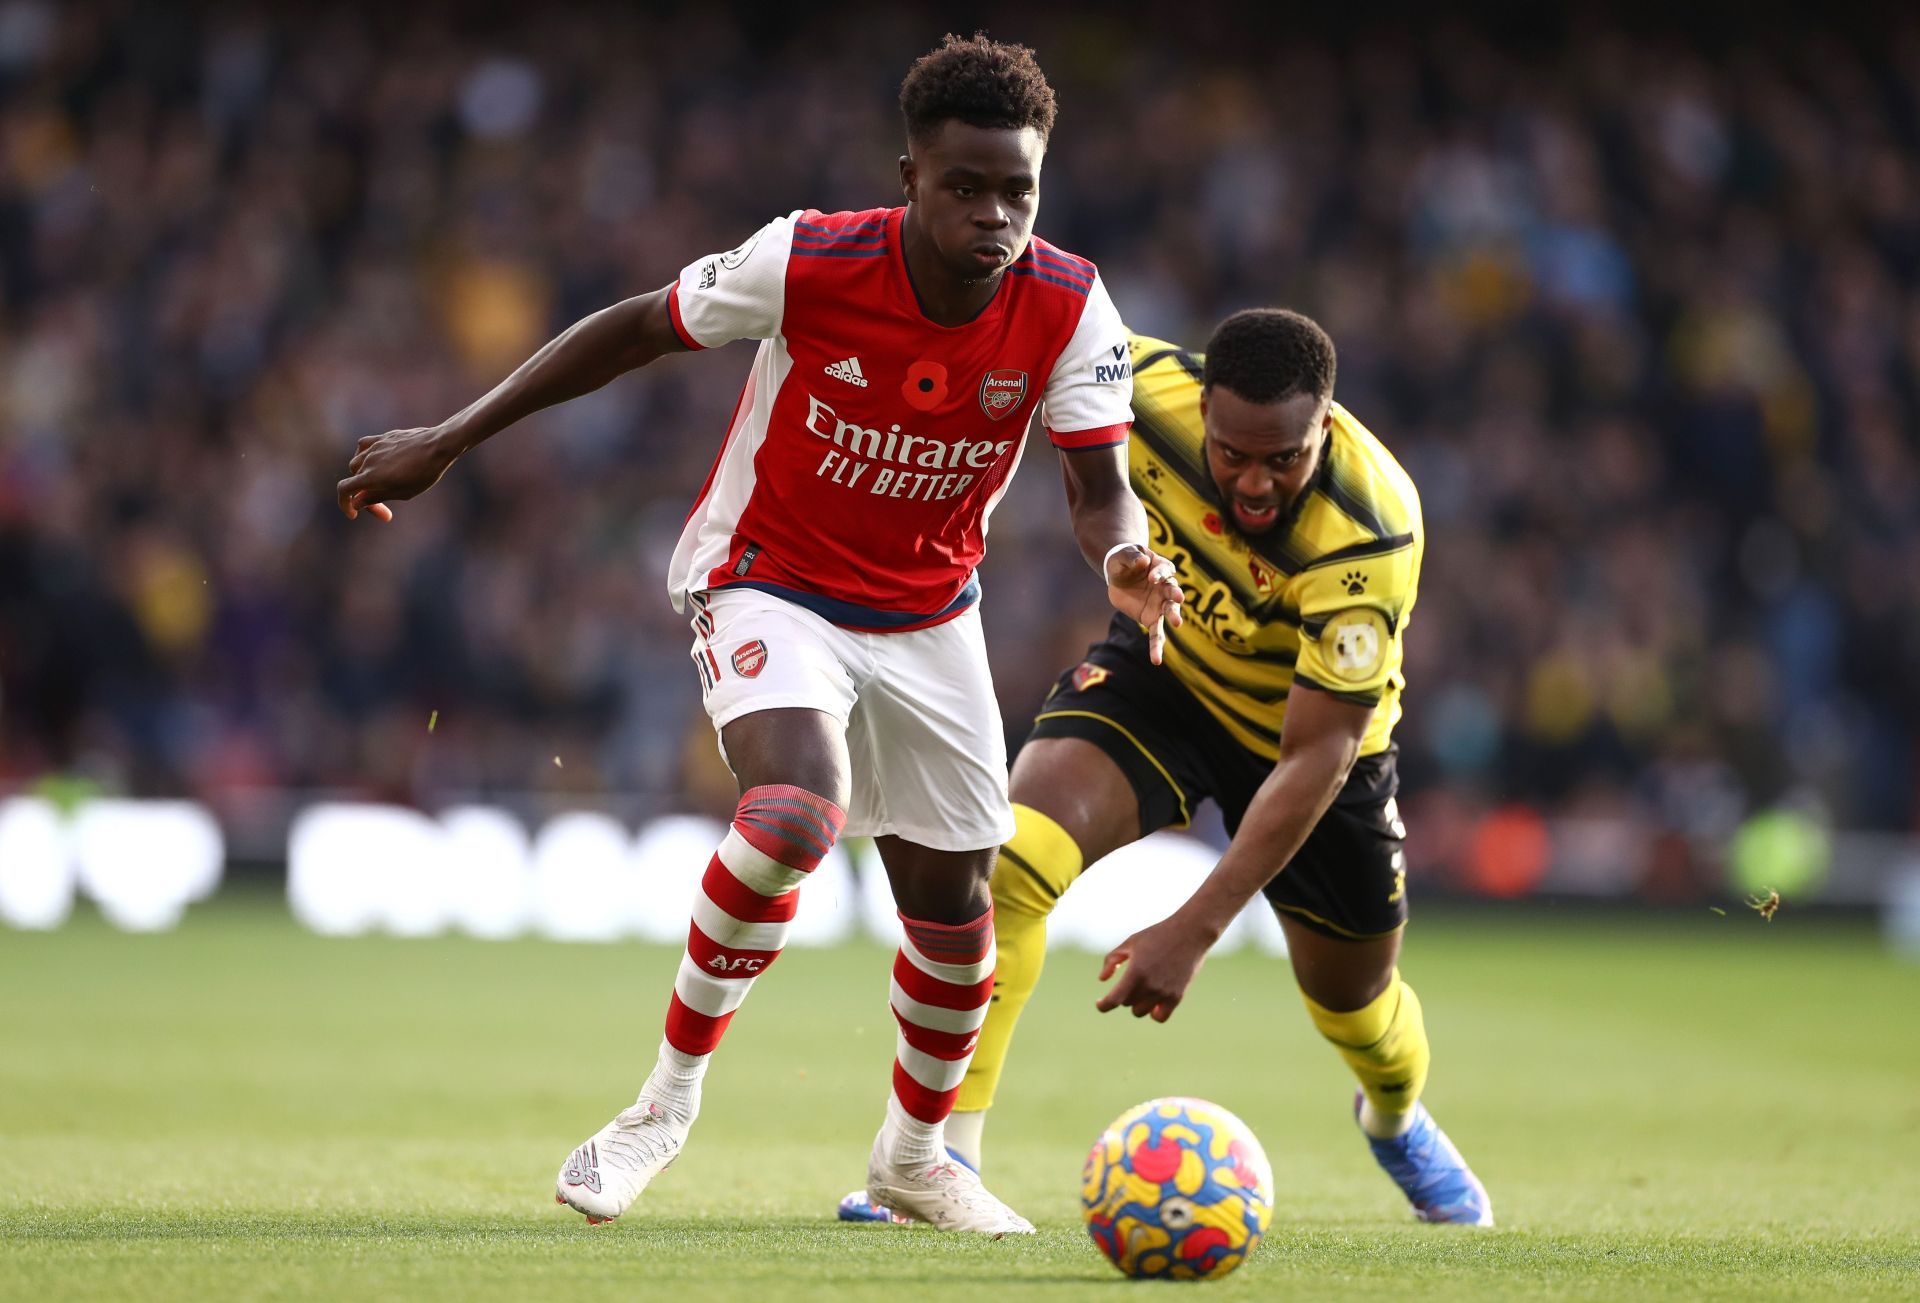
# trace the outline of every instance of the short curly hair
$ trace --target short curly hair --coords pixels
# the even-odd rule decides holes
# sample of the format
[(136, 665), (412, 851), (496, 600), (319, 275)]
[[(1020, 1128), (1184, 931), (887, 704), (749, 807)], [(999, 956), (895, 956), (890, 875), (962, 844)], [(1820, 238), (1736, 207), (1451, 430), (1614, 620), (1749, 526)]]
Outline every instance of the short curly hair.
[(917, 144), (931, 139), (945, 121), (955, 119), (975, 127), (994, 129), (1034, 128), (1044, 140), (1051, 134), (1057, 111), (1055, 94), (1029, 47), (990, 40), (983, 31), (969, 38), (946, 34), (940, 47), (917, 59), (901, 84), (899, 100), (909, 141)]
[(1336, 376), (1336, 355), (1333, 341), (1317, 323), (1297, 311), (1262, 308), (1239, 311), (1221, 323), (1206, 346), (1202, 382), (1204, 391), (1218, 385), (1251, 403), (1271, 403), (1303, 393), (1322, 399), (1331, 397)]

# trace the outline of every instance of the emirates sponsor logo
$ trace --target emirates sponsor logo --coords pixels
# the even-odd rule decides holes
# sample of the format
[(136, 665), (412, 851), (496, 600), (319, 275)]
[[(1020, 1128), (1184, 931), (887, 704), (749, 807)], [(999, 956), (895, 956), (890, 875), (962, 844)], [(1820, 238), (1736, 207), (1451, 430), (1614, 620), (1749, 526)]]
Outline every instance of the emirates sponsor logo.
[(833, 407), (809, 393), (805, 429), (829, 444), (815, 473), (834, 484), (878, 496), (915, 501), (941, 501), (959, 497), (974, 487), (1019, 445), (1019, 430), (1002, 439), (962, 437), (951, 441), (905, 430), (898, 421), (884, 427), (868, 427), (840, 416)]

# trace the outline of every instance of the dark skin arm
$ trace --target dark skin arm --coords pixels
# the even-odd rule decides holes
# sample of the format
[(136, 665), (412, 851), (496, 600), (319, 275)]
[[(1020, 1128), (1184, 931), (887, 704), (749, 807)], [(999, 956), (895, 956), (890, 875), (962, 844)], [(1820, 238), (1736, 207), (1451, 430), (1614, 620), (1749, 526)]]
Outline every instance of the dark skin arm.
[(1120, 971), (1120, 979), (1096, 1003), (1101, 1012), (1127, 1006), (1137, 1016), (1165, 1022), (1180, 1002), (1209, 949), (1246, 904), (1292, 859), (1346, 780), (1374, 711), (1303, 685), (1289, 694), (1279, 760), (1251, 803), (1232, 843), (1196, 894), (1170, 917), (1128, 938), (1106, 956), (1100, 977), (1104, 981)]
[(339, 508), (352, 520), (364, 509), (384, 520), (393, 519), (389, 503), (414, 498), (433, 486), (460, 455), (529, 414), (601, 388), (619, 376), (686, 347), (673, 329), (665, 288), (618, 303), (580, 320), (541, 349), (486, 395), (436, 427), (399, 430), (362, 438), (336, 491)]
[[(1161, 664), (1166, 624), (1180, 627), (1182, 594), (1171, 563), (1137, 541), (1148, 536), (1145, 513), (1127, 478), (1125, 447), (1061, 452), (1066, 493), (1077, 543), (1084, 557), (1098, 570), (1103, 567), (1110, 605), (1148, 629), (1150, 660)], [(1107, 554), (1121, 542), (1133, 545), (1107, 560)]]

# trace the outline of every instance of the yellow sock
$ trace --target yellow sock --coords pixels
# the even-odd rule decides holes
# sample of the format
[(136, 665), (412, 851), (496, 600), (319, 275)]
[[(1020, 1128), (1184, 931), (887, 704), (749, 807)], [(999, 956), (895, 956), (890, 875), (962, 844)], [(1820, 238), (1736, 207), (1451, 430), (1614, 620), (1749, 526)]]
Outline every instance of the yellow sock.
[(1332, 1043), (1355, 1074), (1376, 1116), (1389, 1123), (1411, 1112), (1424, 1087), (1430, 1064), (1430, 1049), (1419, 1000), (1412, 988), (1402, 980), (1396, 968), (1387, 989), (1366, 1007), (1348, 1012), (1334, 1012), (1302, 994), (1310, 1015), (1321, 1034)]
[(1016, 834), (1002, 847), (991, 885), (997, 953), (992, 1000), (971, 1061), (955, 1102), (955, 1111), (974, 1112), (990, 1108), (1003, 1069), (1014, 1028), (1039, 979), (1044, 964), (1047, 915), (1084, 866), (1081, 850), (1061, 825), (1035, 809), (1015, 803)]

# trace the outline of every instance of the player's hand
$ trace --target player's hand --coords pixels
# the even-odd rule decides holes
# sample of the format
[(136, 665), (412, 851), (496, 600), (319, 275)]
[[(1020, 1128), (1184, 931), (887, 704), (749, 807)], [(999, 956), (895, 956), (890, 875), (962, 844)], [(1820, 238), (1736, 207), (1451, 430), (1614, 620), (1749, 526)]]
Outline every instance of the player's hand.
[(1099, 979), (1106, 982), (1119, 972), (1119, 979), (1097, 1002), (1096, 1008), (1103, 1013), (1122, 1007), (1130, 1008), (1136, 1017), (1152, 1016), (1156, 1022), (1167, 1022), (1204, 961), (1212, 938), (1185, 924), (1177, 914), (1131, 936), (1106, 955)]
[(394, 517), (386, 503), (414, 498), (434, 486), (458, 457), (457, 447), (442, 426), (392, 431), (360, 439), (348, 466), (348, 476), (336, 485), (339, 509), (351, 520), (364, 510), (387, 522)]
[(1108, 599), (1116, 610), (1134, 619), (1147, 630), (1149, 658), (1157, 666), (1162, 662), (1166, 626), (1181, 627), (1183, 594), (1172, 562), (1140, 544), (1112, 554), (1107, 563)]

